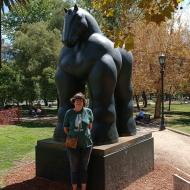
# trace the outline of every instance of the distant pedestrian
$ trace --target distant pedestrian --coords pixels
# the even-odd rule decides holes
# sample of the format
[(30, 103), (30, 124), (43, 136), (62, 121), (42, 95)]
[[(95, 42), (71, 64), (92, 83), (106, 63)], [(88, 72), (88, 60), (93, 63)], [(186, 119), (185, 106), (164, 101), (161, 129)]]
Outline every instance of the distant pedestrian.
[(39, 117), (40, 116), (42, 112), (43, 111), (39, 108), (36, 109), (36, 113)]
[(143, 120), (145, 117), (145, 112), (142, 110), (140, 110), (140, 111), (136, 117), (135, 119), (138, 120)]

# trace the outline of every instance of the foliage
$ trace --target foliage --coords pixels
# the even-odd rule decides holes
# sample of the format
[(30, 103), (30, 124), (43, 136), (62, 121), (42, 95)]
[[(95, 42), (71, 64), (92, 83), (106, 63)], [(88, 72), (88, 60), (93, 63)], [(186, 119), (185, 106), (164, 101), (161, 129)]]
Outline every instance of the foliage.
[(30, 102), (36, 99), (42, 98), (48, 100), (57, 99), (54, 77), (59, 51), (62, 45), (61, 42), (61, 33), (63, 25), (64, 12), (64, 8), (71, 5), (70, 1), (54, 0), (29, 0), (23, 8), (20, 3), (14, 2), (14, 9), (2, 15), (2, 29), (3, 33), (7, 35), (12, 41), (13, 46), (16, 53), (16, 58), (15, 71), (19, 73), (21, 83), (20, 87), (23, 87), (21, 93), (18, 93), (20, 97)]
[[(144, 91), (147, 93), (157, 93), (158, 101), (159, 101), (161, 90), (160, 69), (160, 65), (158, 59), (159, 55), (163, 52), (166, 56), (166, 59), (164, 79), (164, 92), (173, 95), (177, 93), (190, 93), (190, 79), (189, 75), (190, 69), (190, 58), (189, 51), (190, 53), (189, 39), (190, 31), (185, 27), (179, 27), (174, 29), (173, 21), (157, 25), (154, 23), (150, 23), (148, 24), (142, 21), (137, 22), (131, 31), (135, 33), (134, 40), (134, 49), (133, 53), (135, 58), (133, 68), (133, 75), (134, 95), (140, 95)], [(158, 102), (158, 106), (155, 107), (155, 113), (159, 113), (160, 106)]]
[(41, 90), (41, 97), (45, 100), (55, 100), (57, 95), (57, 92), (55, 84), (55, 69), (51, 67), (47, 67), (43, 69), (40, 82)]
[(8, 63), (10, 64), (4, 63), (2, 63), (2, 66), (0, 70), (0, 101), (3, 105), (4, 104), (8, 101), (13, 101), (15, 100), (20, 101), (18, 100), (22, 101), (22, 96), (20, 96), (22, 92), (23, 88), (21, 82), (20, 73), (15, 71), (15, 64), (13, 63)]
[(135, 62), (133, 69), (133, 81), (135, 88), (135, 94), (139, 94), (143, 91), (154, 93), (160, 89), (160, 66), (158, 61), (158, 57), (162, 51), (166, 56), (166, 61), (164, 81), (165, 87), (165, 92), (172, 94), (182, 92), (186, 92), (190, 93), (188, 85), (189, 79), (188, 75), (190, 67), (189, 65), (190, 57), (188, 52), (190, 51), (189, 42), (185, 36), (190, 35), (190, 33), (187, 28), (179, 28), (171, 33), (167, 31), (171, 28), (167, 23), (163, 23), (159, 26), (155, 24), (151, 23), (147, 25), (146, 23), (140, 22), (133, 28), (136, 32), (135, 41), (135, 46), (134, 50)]
[(115, 47), (121, 47), (125, 46), (126, 49), (133, 49), (134, 44), (133, 39), (134, 33), (131, 32), (131, 28), (133, 28), (133, 25), (140, 20), (144, 20), (149, 23), (150, 22), (154, 22), (159, 24), (167, 19), (165, 18), (171, 18), (172, 13), (174, 12), (178, 4), (182, 1), (170, 0), (163, 0), (159, 1), (153, 0), (148, 1), (146, 0), (119, 0), (121, 1), (115, 0), (93, 0), (93, 6), (95, 10), (99, 11), (99, 13), (104, 19), (104, 26), (103, 31), (110, 36), (115, 43)]
[(49, 97), (56, 99), (55, 92), (52, 94), (47, 93), (48, 89), (52, 89), (48, 92), (51, 92), (56, 89), (51, 86), (55, 86), (54, 82), (54, 74), (58, 58), (59, 51), (61, 47), (60, 37), (60, 33), (56, 28), (52, 31), (48, 30), (48, 24), (43, 22), (37, 22), (39, 23), (27, 24), (22, 25), (21, 30), (16, 33), (15, 38), (14, 47), (17, 51), (16, 62), (19, 69), (23, 76), (23, 85), (25, 88), (24, 97), (31, 101), (40, 97), (41, 97), (41, 93)]
[(15, 32), (20, 30), (23, 24), (30, 24), (43, 21), (46, 22), (47, 20), (50, 24), (51, 29), (57, 28), (61, 30), (63, 25), (64, 7), (68, 7), (70, 3), (60, 0), (31, 0), (25, 5), (24, 9), (23, 7), (19, 5), (15, 5), (15, 9), (3, 15), (2, 16), (2, 25), (3, 33), (7, 35), (10, 39), (14, 39)]

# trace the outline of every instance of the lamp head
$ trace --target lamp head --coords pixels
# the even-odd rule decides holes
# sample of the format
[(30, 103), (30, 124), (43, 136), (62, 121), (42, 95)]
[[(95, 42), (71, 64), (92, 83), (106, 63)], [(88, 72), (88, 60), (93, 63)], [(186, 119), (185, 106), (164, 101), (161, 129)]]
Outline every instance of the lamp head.
[(159, 57), (159, 62), (161, 66), (165, 65), (166, 56), (162, 53)]

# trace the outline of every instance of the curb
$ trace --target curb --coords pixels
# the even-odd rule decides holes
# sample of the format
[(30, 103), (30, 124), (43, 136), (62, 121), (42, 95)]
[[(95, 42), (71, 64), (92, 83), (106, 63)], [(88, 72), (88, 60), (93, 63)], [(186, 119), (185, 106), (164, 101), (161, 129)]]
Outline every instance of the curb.
[(173, 132), (183, 135), (190, 137), (190, 134), (183, 132), (182, 132), (178, 130), (173, 129), (169, 127), (167, 127), (165, 128)]

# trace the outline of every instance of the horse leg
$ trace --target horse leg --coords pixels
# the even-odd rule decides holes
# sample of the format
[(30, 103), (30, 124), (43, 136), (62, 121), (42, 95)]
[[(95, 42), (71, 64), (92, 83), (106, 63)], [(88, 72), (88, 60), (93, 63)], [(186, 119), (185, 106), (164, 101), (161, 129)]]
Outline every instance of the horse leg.
[(135, 122), (133, 118), (133, 108), (132, 89), (131, 81), (132, 65), (132, 54), (128, 53), (124, 50), (120, 48), (120, 52), (122, 56), (122, 65), (117, 82), (115, 93), (116, 108), (117, 118), (117, 127), (119, 135), (120, 136), (132, 135), (136, 134), (136, 127)]
[(92, 69), (89, 75), (88, 81), (89, 91), (91, 100), (91, 107), (93, 111), (94, 117), (93, 126), (91, 131), (92, 133), (92, 138), (95, 145), (107, 144), (117, 142), (118, 140), (118, 135), (116, 125), (116, 115), (114, 101), (114, 93), (117, 77), (117, 73), (116, 69), (115, 64), (111, 56), (107, 55), (105, 55), (100, 59), (102, 60), (98, 61)]
[(85, 85), (83, 81), (80, 81), (80, 79), (78, 79), (67, 73), (59, 69), (58, 69), (55, 76), (57, 89), (58, 93), (59, 101), (58, 118), (58, 122), (56, 127), (54, 131), (54, 136), (53, 134), (54, 139), (59, 140), (64, 140), (65, 138), (65, 136), (63, 128), (63, 123), (65, 114), (67, 110), (73, 107), (70, 101), (70, 98), (75, 94), (78, 92), (80, 92), (84, 93), (85, 91)]

